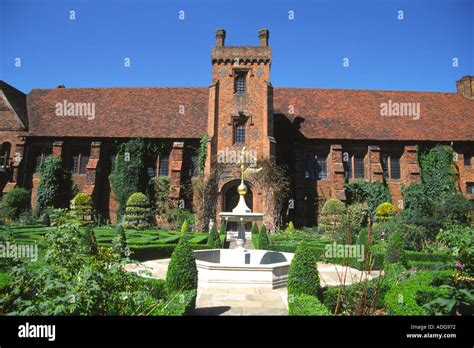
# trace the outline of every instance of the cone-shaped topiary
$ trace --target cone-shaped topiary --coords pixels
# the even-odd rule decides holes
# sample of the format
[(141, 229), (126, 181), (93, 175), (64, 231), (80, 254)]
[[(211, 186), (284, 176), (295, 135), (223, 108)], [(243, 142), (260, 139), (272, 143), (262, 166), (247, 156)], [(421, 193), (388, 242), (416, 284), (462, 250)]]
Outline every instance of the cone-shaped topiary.
[(210, 248), (220, 248), (220, 239), (218, 231), (216, 226), (214, 224), (213, 227), (212, 227), (208, 237), (208, 243), (207, 243)]
[(263, 249), (264, 250), (268, 247), (269, 243), (269, 239), (267, 234), (266, 232), (266, 228), (265, 224), (262, 224), (259, 235), (259, 249)]
[(169, 292), (189, 290), (197, 289), (198, 279), (198, 274), (194, 252), (182, 236), (179, 242), (172, 254), (168, 268), (166, 278), (167, 287)]
[[(219, 248), (223, 248), (225, 247), (226, 237), (227, 230), (226, 229), (227, 227), (225, 222), (222, 222), (220, 226), (220, 236), (224, 238), (223, 239), (220, 244)], [(258, 229), (257, 232), (258, 234)]]
[(297, 250), (293, 258), (289, 269), (288, 278), (288, 293), (293, 295), (304, 294), (315, 296), (320, 288), (320, 281), (317, 269), (317, 260), (315, 254), (309, 247), (305, 241), (303, 241)]
[(187, 220), (184, 220), (184, 221), (181, 227), (181, 233), (185, 233), (189, 232), (189, 228), (188, 225)]
[(118, 226), (117, 232), (112, 242), (113, 250), (122, 258), (128, 257), (130, 254), (130, 250), (126, 239), (126, 235), (124, 230), (122, 226)]
[(144, 194), (140, 192), (134, 193), (128, 198), (125, 211), (124, 220), (124, 225), (126, 228), (143, 229), (152, 226), (152, 213), (149, 200)]
[(291, 221), (288, 223), (287, 230), (291, 231), (295, 230), (295, 229), (294, 225), (292, 221)]
[(259, 229), (257, 224), (255, 223), (253, 223), (252, 228), (252, 232), (251, 230), (252, 235), (258, 235), (259, 233)]

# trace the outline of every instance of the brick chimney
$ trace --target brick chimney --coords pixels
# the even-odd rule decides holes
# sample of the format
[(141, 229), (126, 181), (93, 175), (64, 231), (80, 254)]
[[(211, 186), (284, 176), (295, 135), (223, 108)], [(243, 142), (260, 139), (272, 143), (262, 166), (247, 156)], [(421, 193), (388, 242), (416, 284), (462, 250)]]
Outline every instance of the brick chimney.
[(225, 41), (226, 33), (224, 29), (218, 29), (216, 32), (216, 47), (222, 47), (225, 45)]
[(266, 29), (260, 29), (259, 32), (260, 46), (264, 47), (268, 46), (269, 35), (269, 31)]
[(460, 80), (456, 81), (457, 88), (457, 92), (463, 95), (468, 98), (473, 99), (474, 99), (474, 76), (465, 76), (460, 79)]

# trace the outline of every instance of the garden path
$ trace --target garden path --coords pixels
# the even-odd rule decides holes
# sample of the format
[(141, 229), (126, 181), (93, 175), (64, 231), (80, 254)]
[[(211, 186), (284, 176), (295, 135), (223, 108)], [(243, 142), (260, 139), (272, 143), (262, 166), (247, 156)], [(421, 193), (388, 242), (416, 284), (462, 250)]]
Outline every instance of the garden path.
[[(241, 288), (223, 289), (203, 288), (199, 287), (196, 304), (196, 308), (194, 314), (199, 315), (288, 315), (287, 292), (287, 288), (273, 289), (255, 289)], [(318, 270), (320, 277), (321, 286), (332, 286), (339, 285), (344, 282), (348, 285), (358, 282), (367, 278), (372, 279), (380, 275), (380, 271), (372, 271), (370, 275), (355, 269), (335, 264), (322, 263), (318, 263)], [(153, 278), (165, 279), (168, 266), (170, 259), (162, 259), (160, 260), (150, 260), (137, 265), (133, 264), (126, 265), (126, 269), (130, 271), (135, 272), (146, 269), (150, 271)]]

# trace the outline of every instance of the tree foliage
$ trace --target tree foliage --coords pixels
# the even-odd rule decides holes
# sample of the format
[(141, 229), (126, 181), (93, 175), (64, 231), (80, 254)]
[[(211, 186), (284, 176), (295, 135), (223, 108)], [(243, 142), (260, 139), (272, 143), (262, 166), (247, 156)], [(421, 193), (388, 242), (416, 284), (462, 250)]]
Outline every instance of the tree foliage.
[(44, 211), (48, 206), (52, 206), (56, 208), (66, 207), (72, 194), (72, 185), (70, 172), (66, 171), (63, 167), (62, 158), (54, 156), (49, 156), (39, 165), (39, 176), (40, 180), (37, 192), (37, 209), (40, 211)]
[(4, 215), (14, 220), (18, 219), (22, 213), (28, 210), (30, 205), (30, 197), (29, 193), (26, 189), (17, 187), (13, 189), (6, 193), (0, 202), (0, 209), (4, 210)]
[(124, 227), (129, 228), (140, 229), (144, 229), (153, 225), (153, 216), (152, 211), (149, 200), (144, 194), (140, 192), (136, 192), (131, 195), (127, 201), (124, 218)]
[(182, 236), (179, 242), (172, 254), (168, 268), (166, 278), (167, 287), (169, 292), (188, 290), (193, 290), (197, 289), (198, 281), (198, 274), (194, 252), (184, 238)]
[(298, 248), (293, 258), (289, 269), (288, 278), (288, 294), (295, 295), (305, 294), (309, 295), (316, 296), (320, 288), (320, 282), (317, 267), (317, 260), (315, 254), (309, 247), (307, 243), (303, 241)]

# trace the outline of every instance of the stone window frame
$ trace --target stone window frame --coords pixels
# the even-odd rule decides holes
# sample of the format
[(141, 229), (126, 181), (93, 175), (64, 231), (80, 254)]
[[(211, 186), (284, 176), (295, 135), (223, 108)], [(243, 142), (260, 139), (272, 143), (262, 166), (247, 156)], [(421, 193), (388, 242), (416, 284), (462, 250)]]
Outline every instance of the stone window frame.
[[(232, 73), (233, 80), (234, 86), (233, 90), (235, 95), (244, 95), (248, 93), (248, 80), (250, 68), (234, 67)], [(240, 91), (238, 87), (239, 85), (239, 78), (243, 78), (244, 84), (243, 83), (244, 89), (245, 90)]]
[[(398, 181), (402, 180), (402, 165), (401, 165), (403, 154), (403, 149), (388, 147), (390, 148), (383, 148), (381, 151), (381, 155), (380, 157), (383, 170), (383, 175), (385, 180)], [(398, 161), (398, 177), (394, 178), (392, 158), (396, 158)], [(384, 158), (386, 159), (386, 163), (384, 163)]]

